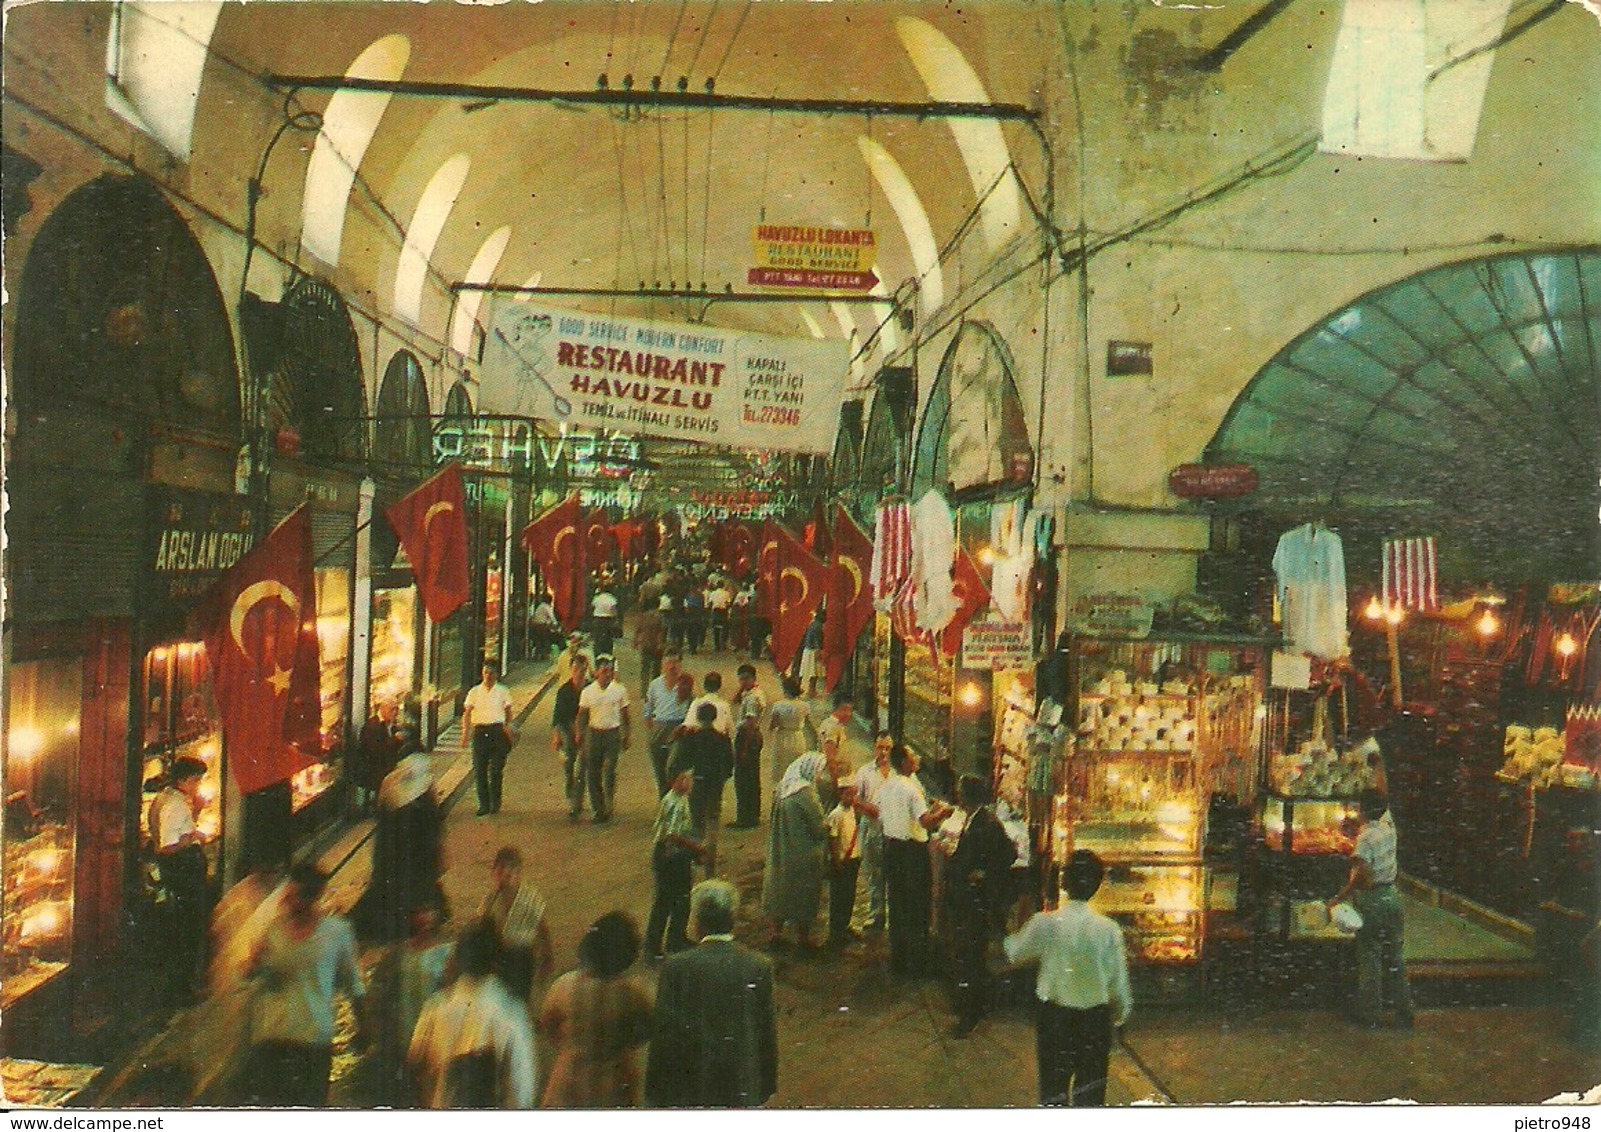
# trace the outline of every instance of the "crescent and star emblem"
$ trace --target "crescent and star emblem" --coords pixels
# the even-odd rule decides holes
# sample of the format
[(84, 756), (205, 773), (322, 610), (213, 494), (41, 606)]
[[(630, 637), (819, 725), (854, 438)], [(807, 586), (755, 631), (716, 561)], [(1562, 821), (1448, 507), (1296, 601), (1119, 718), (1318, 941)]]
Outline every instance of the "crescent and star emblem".
[(772, 573), (769, 563), (769, 554), (776, 556), (778, 545), (778, 541), (772, 540), (763, 545), (758, 557), (758, 573), (771, 581)]
[(561, 555), (561, 546), (564, 539), (575, 535), (576, 529), (572, 524), (559, 529), (554, 538), (551, 547), (552, 559), (560, 560)]
[[(299, 618), (300, 602), (292, 590), (279, 581), (269, 579), (253, 583), (242, 591), (235, 600), (230, 612), (230, 635), (241, 653), (249, 655), (243, 640), (244, 622), (250, 611), (262, 601), (275, 597), (289, 610), (292, 617)], [(275, 664), (274, 672), (267, 680), (277, 694), (286, 694), (290, 680), (290, 671)]]
[(438, 514), (454, 510), (454, 505), (447, 501), (440, 501), (431, 505), (426, 511), (422, 525), (425, 535), (433, 518)]
[(852, 590), (847, 604), (854, 604), (863, 589), (863, 579), (860, 565), (854, 557), (842, 555), (837, 560), (850, 576), (852, 584)]
[(779, 582), (781, 589), (783, 580), (793, 575), (800, 580), (802, 588), (801, 594), (798, 600), (792, 603), (785, 599), (781, 599), (780, 606), (780, 612), (786, 612), (795, 606), (804, 605), (809, 595), (809, 584), (804, 573), (797, 567), (791, 566), (783, 569), (780, 575)]

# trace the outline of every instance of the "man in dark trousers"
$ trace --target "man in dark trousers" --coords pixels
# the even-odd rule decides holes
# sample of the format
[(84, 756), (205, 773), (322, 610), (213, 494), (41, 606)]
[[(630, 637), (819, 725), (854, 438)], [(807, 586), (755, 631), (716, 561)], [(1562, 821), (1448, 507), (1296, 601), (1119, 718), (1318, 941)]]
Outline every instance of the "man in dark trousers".
[(884, 835), (884, 863), (888, 893), (890, 970), (895, 977), (919, 978), (928, 974), (929, 962), (928, 948), (931, 907), (931, 867), (928, 844), (928, 834), (950, 815), (952, 808), (942, 803), (930, 804), (916, 775), (920, 763), (915, 751), (901, 746), (891, 756), (896, 772), (879, 790), (877, 804)]
[(1036, 913), (1021, 930), (1005, 939), (1006, 958), (1014, 964), (1038, 963), (1036, 1031), (1039, 1093), (1041, 1106), (1104, 1106), (1110, 1050), (1114, 1031), (1125, 1023), (1132, 1006), (1123, 934), (1117, 923), (1087, 904), (1103, 882), (1104, 865), (1092, 850), (1075, 850), (1064, 873), (1068, 898), (1056, 911)]
[(689, 770), (693, 775), (693, 785), (689, 800), (691, 813), (695, 826), (702, 833), (703, 861), (708, 879), (714, 876), (716, 868), (717, 828), (720, 823), (721, 799), (725, 784), (733, 771), (733, 749), (729, 738), (714, 728), (718, 708), (713, 703), (701, 701), (679, 742), (679, 751), (670, 773), (675, 777), (680, 771)]
[(552, 712), (553, 744), (563, 755), (565, 794), (568, 803), (570, 820), (578, 820), (582, 810), (586, 782), (585, 763), (578, 728), (579, 704), (580, 695), (588, 683), (588, 661), (586, 655), (579, 651), (571, 660), (569, 677), (556, 691)]
[(660, 972), (645, 1082), (646, 1104), (652, 1107), (754, 1107), (762, 1105), (777, 1089), (777, 1044), (772, 965), (768, 959), (733, 941), (737, 890), (726, 881), (712, 880), (697, 885), (690, 900), (698, 945), (667, 957)]
[(1004, 925), (1005, 912), (1010, 902), (1010, 872), (1017, 850), (988, 803), (990, 794), (982, 778), (965, 774), (957, 784), (958, 802), (968, 816), (959, 840), (948, 862), (946, 887), (952, 935), (953, 1001), (957, 1016), (953, 1037), (966, 1038), (984, 1016), (989, 998), (988, 950), (990, 944)]

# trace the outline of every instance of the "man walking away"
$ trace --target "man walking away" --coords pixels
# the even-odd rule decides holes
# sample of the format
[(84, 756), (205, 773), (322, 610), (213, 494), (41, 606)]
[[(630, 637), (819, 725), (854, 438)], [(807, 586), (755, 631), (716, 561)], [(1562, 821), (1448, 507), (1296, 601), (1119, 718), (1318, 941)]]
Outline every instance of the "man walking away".
[(1017, 849), (988, 804), (988, 785), (976, 775), (964, 775), (957, 784), (958, 801), (968, 817), (948, 865), (946, 890), (950, 917), (954, 976), (953, 996), (957, 1017), (953, 1037), (967, 1037), (986, 1013), (989, 995), (988, 953), (991, 942), (998, 936), (1010, 899), (1010, 872)]
[(1384, 793), (1368, 788), (1358, 798), (1362, 822), (1352, 854), (1352, 865), (1345, 887), (1328, 904), (1331, 909), (1348, 897), (1362, 918), (1362, 927), (1356, 932), (1357, 990), (1355, 1017), (1360, 1026), (1378, 1028), (1385, 1001), (1394, 1009), (1398, 1028), (1410, 1029), (1415, 1022), (1403, 951), (1403, 923), (1400, 899), (1395, 884), (1398, 871), (1397, 831)]
[(717, 707), (709, 702), (701, 702), (692, 717), (688, 730), (679, 741), (679, 757), (671, 773), (686, 769), (693, 773), (693, 782), (690, 803), (694, 824), (701, 833), (702, 857), (708, 879), (716, 875), (718, 832), (721, 822), (722, 798), (725, 784), (733, 769), (732, 747), (728, 737), (715, 729)]
[(1040, 1105), (1056, 1107), (1104, 1106), (1110, 1050), (1114, 1028), (1121, 1028), (1133, 1008), (1122, 929), (1108, 917), (1090, 908), (1087, 902), (1099, 888), (1105, 872), (1101, 861), (1092, 851), (1080, 849), (1073, 853), (1065, 873), (1069, 899), (1053, 912), (1035, 913), (1020, 931), (1004, 940), (1006, 955), (1013, 964), (1038, 963), (1036, 1037)]
[(696, 885), (691, 900), (698, 945), (668, 957), (662, 967), (655, 1006), (653, 1033), (646, 1070), (646, 1103), (653, 1107), (757, 1107), (774, 1094), (777, 1082), (777, 1042), (772, 965), (768, 959), (733, 941), (737, 890), (727, 881), (713, 880)]
[(582, 810), (586, 778), (582, 744), (579, 736), (578, 723), (580, 695), (588, 683), (587, 657), (580, 652), (571, 660), (571, 677), (557, 688), (552, 712), (553, 746), (562, 754), (565, 779), (565, 792), (571, 820), (577, 820)]
[(739, 688), (733, 703), (735, 730), (733, 749), (736, 810), (734, 828), (749, 829), (759, 825), (761, 811), (760, 758), (763, 747), (762, 718), (767, 705), (764, 695), (757, 685), (756, 667), (747, 663), (738, 667)]

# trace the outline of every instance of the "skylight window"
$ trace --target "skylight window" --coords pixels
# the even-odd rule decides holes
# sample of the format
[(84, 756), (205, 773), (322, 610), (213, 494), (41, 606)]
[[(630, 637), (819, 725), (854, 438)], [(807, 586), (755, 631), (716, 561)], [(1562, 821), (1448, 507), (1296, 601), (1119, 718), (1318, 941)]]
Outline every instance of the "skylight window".
[[(998, 250), (1020, 230), (1021, 219), (1019, 191), (1008, 148), (999, 121), (951, 118), (947, 120), (962, 156), (976, 197), (980, 202), (981, 223), (990, 250)], [(937, 29), (920, 19), (904, 17), (897, 20), (897, 33), (934, 101), (988, 104), (990, 98), (986, 88), (959, 48)]]
[[(357, 172), (391, 97), (388, 92), (339, 90), (330, 97), (306, 173), (301, 240), (303, 249), (330, 266), (338, 265), (345, 215)], [(404, 35), (385, 35), (362, 52), (346, 73), (346, 77), (390, 81), (400, 78), (409, 60), (410, 42)]]
[(1503, 32), (1512, 0), (1346, 0), (1324, 100), (1322, 149), (1327, 152), (1359, 156), (1446, 161), (1465, 160), (1471, 156), (1495, 52), (1473, 53), (1493, 43)]
[(188, 160), (191, 150), (194, 120), (211, 37), (223, 5), (209, 0), (122, 0), (114, 6), (107, 55), (106, 106), (151, 137), (176, 159)]
[[(472, 353), (473, 333), (485, 293), (478, 290), (462, 290), (457, 292), (456, 307), (451, 328), (451, 346), (459, 353), (465, 356)], [(463, 280), (464, 283), (478, 285), (490, 283), (513, 233), (509, 226), (503, 226), (490, 235), (481, 246)]]
[(934, 233), (926, 212), (908, 177), (895, 159), (881, 144), (865, 136), (859, 136), (858, 145), (874, 177), (896, 214), (908, 244), (918, 276), (922, 311), (927, 315), (937, 311), (944, 303), (943, 280)]
[(435, 245), (463, 187), (470, 168), (470, 158), (465, 154), (457, 154), (445, 162), (436, 172), (422, 194), (407, 230), (396, 271), (394, 305), (395, 313), (415, 325), (421, 325), (422, 294)]

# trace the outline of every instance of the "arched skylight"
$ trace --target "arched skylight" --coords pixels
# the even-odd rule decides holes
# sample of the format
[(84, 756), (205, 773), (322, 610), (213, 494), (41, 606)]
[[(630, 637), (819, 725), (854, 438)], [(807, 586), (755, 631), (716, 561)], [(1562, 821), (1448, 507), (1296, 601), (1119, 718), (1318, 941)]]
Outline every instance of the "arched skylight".
[[(981, 200), (981, 222), (990, 249), (998, 249), (1019, 232), (1021, 223), (1020, 196), (1008, 148), (999, 121), (955, 118), (947, 120), (961, 153), (977, 199)], [(897, 20), (897, 33), (934, 101), (987, 103), (991, 100), (985, 87), (959, 48), (938, 30), (921, 19), (903, 17)]]
[(434, 175), (422, 194), (407, 230), (396, 271), (394, 304), (395, 313), (415, 325), (420, 325), (422, 297), (430, 261), (438, 238), (464, 184), (470, 168), (470, 158), (465, 154), (457, 154), (445, 162)]
[(893, 355), (900, 349), (901, 342), (899, 329), (894, 318), (894, 303), (884, 282), (880, 279), (872, 288), (870, 293), (876, 296), (884, 297), (887, 301), (882, 305), (875, 305), (869, 308), (873, 313), (875, 323), (878, 327), (879, 342), (885, 357)]
[(527, 303), (532, 302), (535, 296), (529, 293), (540, 286), (542, 282), (542, 271), (536, 271), (522, 284), (523, 292), (515, 296), (516, 301)]
[[(338, 264), (344, 219), (357, 171), (391, 97), (387, 92), (339, 90), (330, 97), (306, 173), (301, 240), (303, 249), (333, 267)], [(392, 34), (375, 41), (356, 59), (347, 72), (347, 77), (390, 81), (400, 78), (409, 60), (410, 44), (404, 35)]]
[(223, 5), (209, 0), (121, 0), (114, 8), (107, 54), (106, 106), (156, 140), (168, 153), (183, 161), (190, 156), (194, 119), (210, 40)]
[(801, 317), (813, 338), (821, 340), (826, 338), (826, 334), (823, 328), (814, 315), (804, 307), (800, 307), (800, 313)]
[[(451, 346), (464, 357), (472, 352), (472, 337), (485, 293), (477, 290), (462, 290), (457, 293), (456, 306), (451, 328)], [(491, 281), (512, 234), (510, 226), (503, 226), (491, 234), (480, 247), (463, 281), (469, 284), (484, 284)]]
[(918, 276), (922, 310), (927, 315), (939, 309), (944, 303), (943, 279), (938, 257), (938, 249), (928, 216), (909, 179), (898, 163), (881, 144), (865, 136), (859, 136), (858, 145), (877, 183), (894, 209), (908, 244)]
[(862, 338), (854, 316), (849, 307), (844, 302), (832, 301), (829, 305), (833, 316), (848, 344), (850, 360), (849, 374), (853, 383), (860, 381), (865, 371), (865, 357), (858, 355)]

